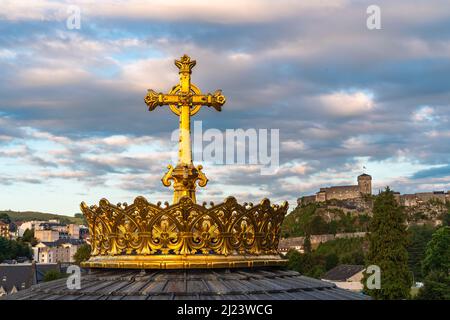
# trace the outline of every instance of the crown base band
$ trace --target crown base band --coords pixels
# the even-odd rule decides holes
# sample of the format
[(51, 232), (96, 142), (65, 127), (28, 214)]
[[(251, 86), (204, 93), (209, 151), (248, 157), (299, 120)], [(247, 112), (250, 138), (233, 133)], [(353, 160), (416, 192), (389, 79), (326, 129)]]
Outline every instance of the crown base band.
[(81, 266), (87, 268), (102, 268), (125, 269), (203, 269), (226, 268), (247, 268), (267, 266), (286, 266), (287, 260), (283, 259), (277, 255), (263, 255), (259, 256), (249, 255), (233, 255), (227, 256), (210, 254), (212, 255), (150, 255), (152, 256), (136, 255), (104, 256), (98, 256), (92, 257), (87, 261), (81, 263)]

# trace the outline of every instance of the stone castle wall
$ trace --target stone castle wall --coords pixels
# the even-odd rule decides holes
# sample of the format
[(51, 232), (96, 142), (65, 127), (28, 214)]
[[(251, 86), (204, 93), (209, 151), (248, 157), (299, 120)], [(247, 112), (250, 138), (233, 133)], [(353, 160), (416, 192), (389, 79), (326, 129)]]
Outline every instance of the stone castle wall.
[(325, 198), (317, 201), (324, 201), (333, 199), (342, 200), (350, 199), (360, 197), (361, 193), (358, 185), (354, 185), (356, 186), (342, 186), (325, 188), (321, 189), (320, 193), (324, 194)]
[(372, 193), (372, 187), (371, 183), (372, 177), (366, 174), (363, 174), (357, 177), (358, 185), (342, 186), (333, 186), (325, 188), (321, 188), (319, 192), (316, 195), (316, 202), (322, 202), (333, 199), (342, 200), (352, 199), (359, 198), (363, 195)]
[[(334, 199), (339, 200), (345, 200), (362, 198), (363, 195), (372, 193), (371, 175), (363, 174), (358, 177), (358, 185), (342, 186), (334, 186), (322, 188), (315, 195), (305, 196), (298, 200), (299, 204), (306, 204), (318, 202), (323, 202)], [(397, 201), (402, 205), (408, 207), (413, 207), (432, 200), (437, 200), (444, 203), (450, 202), (450, 191), (445, 192), (443, 191), (434, 191), (432, 192), (425, 192), (410, 194), (401, 194), (397, 192), (394, 195)]]
[[(310, 241), (313, 248), (317, 248), (320, 243), (323, 243), (337, 239), (346, 238), (356, 238), (365, 237), (366, 232), (355, 232), (353, 233), (340, 233), (334, 234), (312, 235), (310, 237)], [(285, 253), (292, 249), (302, 252), (303, 248), (304, 242), (305, 237), (293, 237), (291, 238), (284, 238), (280, 240), (278, 248), (281, 253)]]
[(432, 200), (436, 200), (441, 202), (446, 203), (450, 201), (450, 190), (446, 193), (442, 191), (437, 191), (433, 192), (424, 192), (412, 194), (409, 194), (399, 195), (399, 201), (401, 205), (408, 207), (416, 206), (428, 201)]

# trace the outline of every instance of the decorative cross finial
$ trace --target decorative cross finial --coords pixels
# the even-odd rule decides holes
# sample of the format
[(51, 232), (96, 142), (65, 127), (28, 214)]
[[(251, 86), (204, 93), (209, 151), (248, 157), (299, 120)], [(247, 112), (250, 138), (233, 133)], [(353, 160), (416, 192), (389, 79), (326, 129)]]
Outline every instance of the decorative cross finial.
[(169, 187), (172, 180), (174, 183), (174, 195), (173, 202), (178, 203), (182, 196), (189, 196), (195, 204), (196, 201), (195, 192), (197, 180), (200, 187), (206, 186), (208, 180), (202, 171), (202, 166), (195, 167), (192, 162), (191, 138), (190, 117), (196, 114), (202, 106), (214, 107), (218, 112), (226, 101), (225, 97), (219, 89), (212, 94), (203, 95), (198, 87), (191, 83), (191, 77), (192, 68), (196, 65), (196, 61), (185, 54), (179, 60), (175, 60), (175, 65), (178, 67), (180, 76), (180, 83), (172, 88), (168, 94), (158, 93), (150, 89), (149, 90), (144, 100), (151, 112), (158, 106), (168, 105), (173, 113), (180, 117), (180, 132), (178, 162), (174, 169), (171, 165), (167, 166), (169, 170), (162, 179), (163, 185)]
[(196, 61), (195, 60), (191, 60), (190, 57), (185, 54), (179, 59), (181, 60), (175, 60), (175, 65), (180, 69), (180, 73), (185, 72), (189, 72), (187, 73), (191, 74), (192, 68), (196, 65)]

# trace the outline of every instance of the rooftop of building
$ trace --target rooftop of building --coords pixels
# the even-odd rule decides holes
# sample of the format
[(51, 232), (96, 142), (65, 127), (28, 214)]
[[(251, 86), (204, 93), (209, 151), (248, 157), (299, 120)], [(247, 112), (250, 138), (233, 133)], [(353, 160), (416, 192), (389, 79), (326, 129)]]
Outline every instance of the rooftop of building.
[(337, 288), (335, 284), (303, 276), (296, 272), (277, 268), (257, 268), (253, 269), (199, 269), (177, 270), (148, 270), (144, 272), (137, 270), (92, 269), (88, 274), (82, 276), (82, 290), (69, 290), (66, 285), (66, 279), (62, 279), (40, 284), (15, 294), (6, 297), (7, 299), (28, 300), (48, 299), (53, 300), (130, 300), (184, 299), (207, 300), (347, 300), (361, 300), (370, 298), (364, 295)]
[(51, 242), (45, 242), (47, 241), (38, 242), (42, 244), (43, 244), (48, 247), (56, 247), (65, 244), (80, 245), (85, 243), (85, 241), (81, 239), (75, 239), (65, 238), (63, 239), (59, 239), (55, 241)]
[(356, 274), (364, 270), (364, 266), (362, 265), (353, 265), (343, 264), (335, 267), (330, 270), (323, 276), (322, 275), (322, 279), (334, 281), (345, 281)]
[(3, 287), (4, 290), (9, 293), (14, 287), (19, 291), (25, 288), (28, 288), (34, 284), (38, 283), (42, 281), (46, 272), (50, 270), (59, 270), (59, 266), (55, 263), (51, 264), (43, 264), (39, 263), (35, 264), (31, 263), (21, 263), (19, 264), (0, 264), (0, 287)]

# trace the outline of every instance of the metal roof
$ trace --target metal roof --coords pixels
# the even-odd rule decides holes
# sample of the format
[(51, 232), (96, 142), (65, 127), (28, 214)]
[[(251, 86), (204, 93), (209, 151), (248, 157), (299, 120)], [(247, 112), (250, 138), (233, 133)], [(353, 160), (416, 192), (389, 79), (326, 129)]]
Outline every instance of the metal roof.
[(17, 290), (21, 290), (27, 288), (43, 280), (45, 273), (51, 270), (59, 270), (59, 265), (55, 263), (53, 264), (41, 264), (22, 263), (18, 264), (0, 264), (0, 287), (3, 287), (5, 291), (9, 293), (14, 286)]
[(151, 300), (158, 299), (164, 299), (229, 300), (351, 300), (370, 299), (364, 295), (337, 288), (335, 284), (303, 276), (296, 272), (278, 268), (257, 268), (253, 269), (201, 269), (179, 270), (148, 270), (144, 271), (134, 270), (92, 269), (81, 278), (81, 290), (71, 290), (66, 287), (66, 278), (36, 285), (28, 289), (6, 297), (6, 299), (59, 300), (137, 299)]

